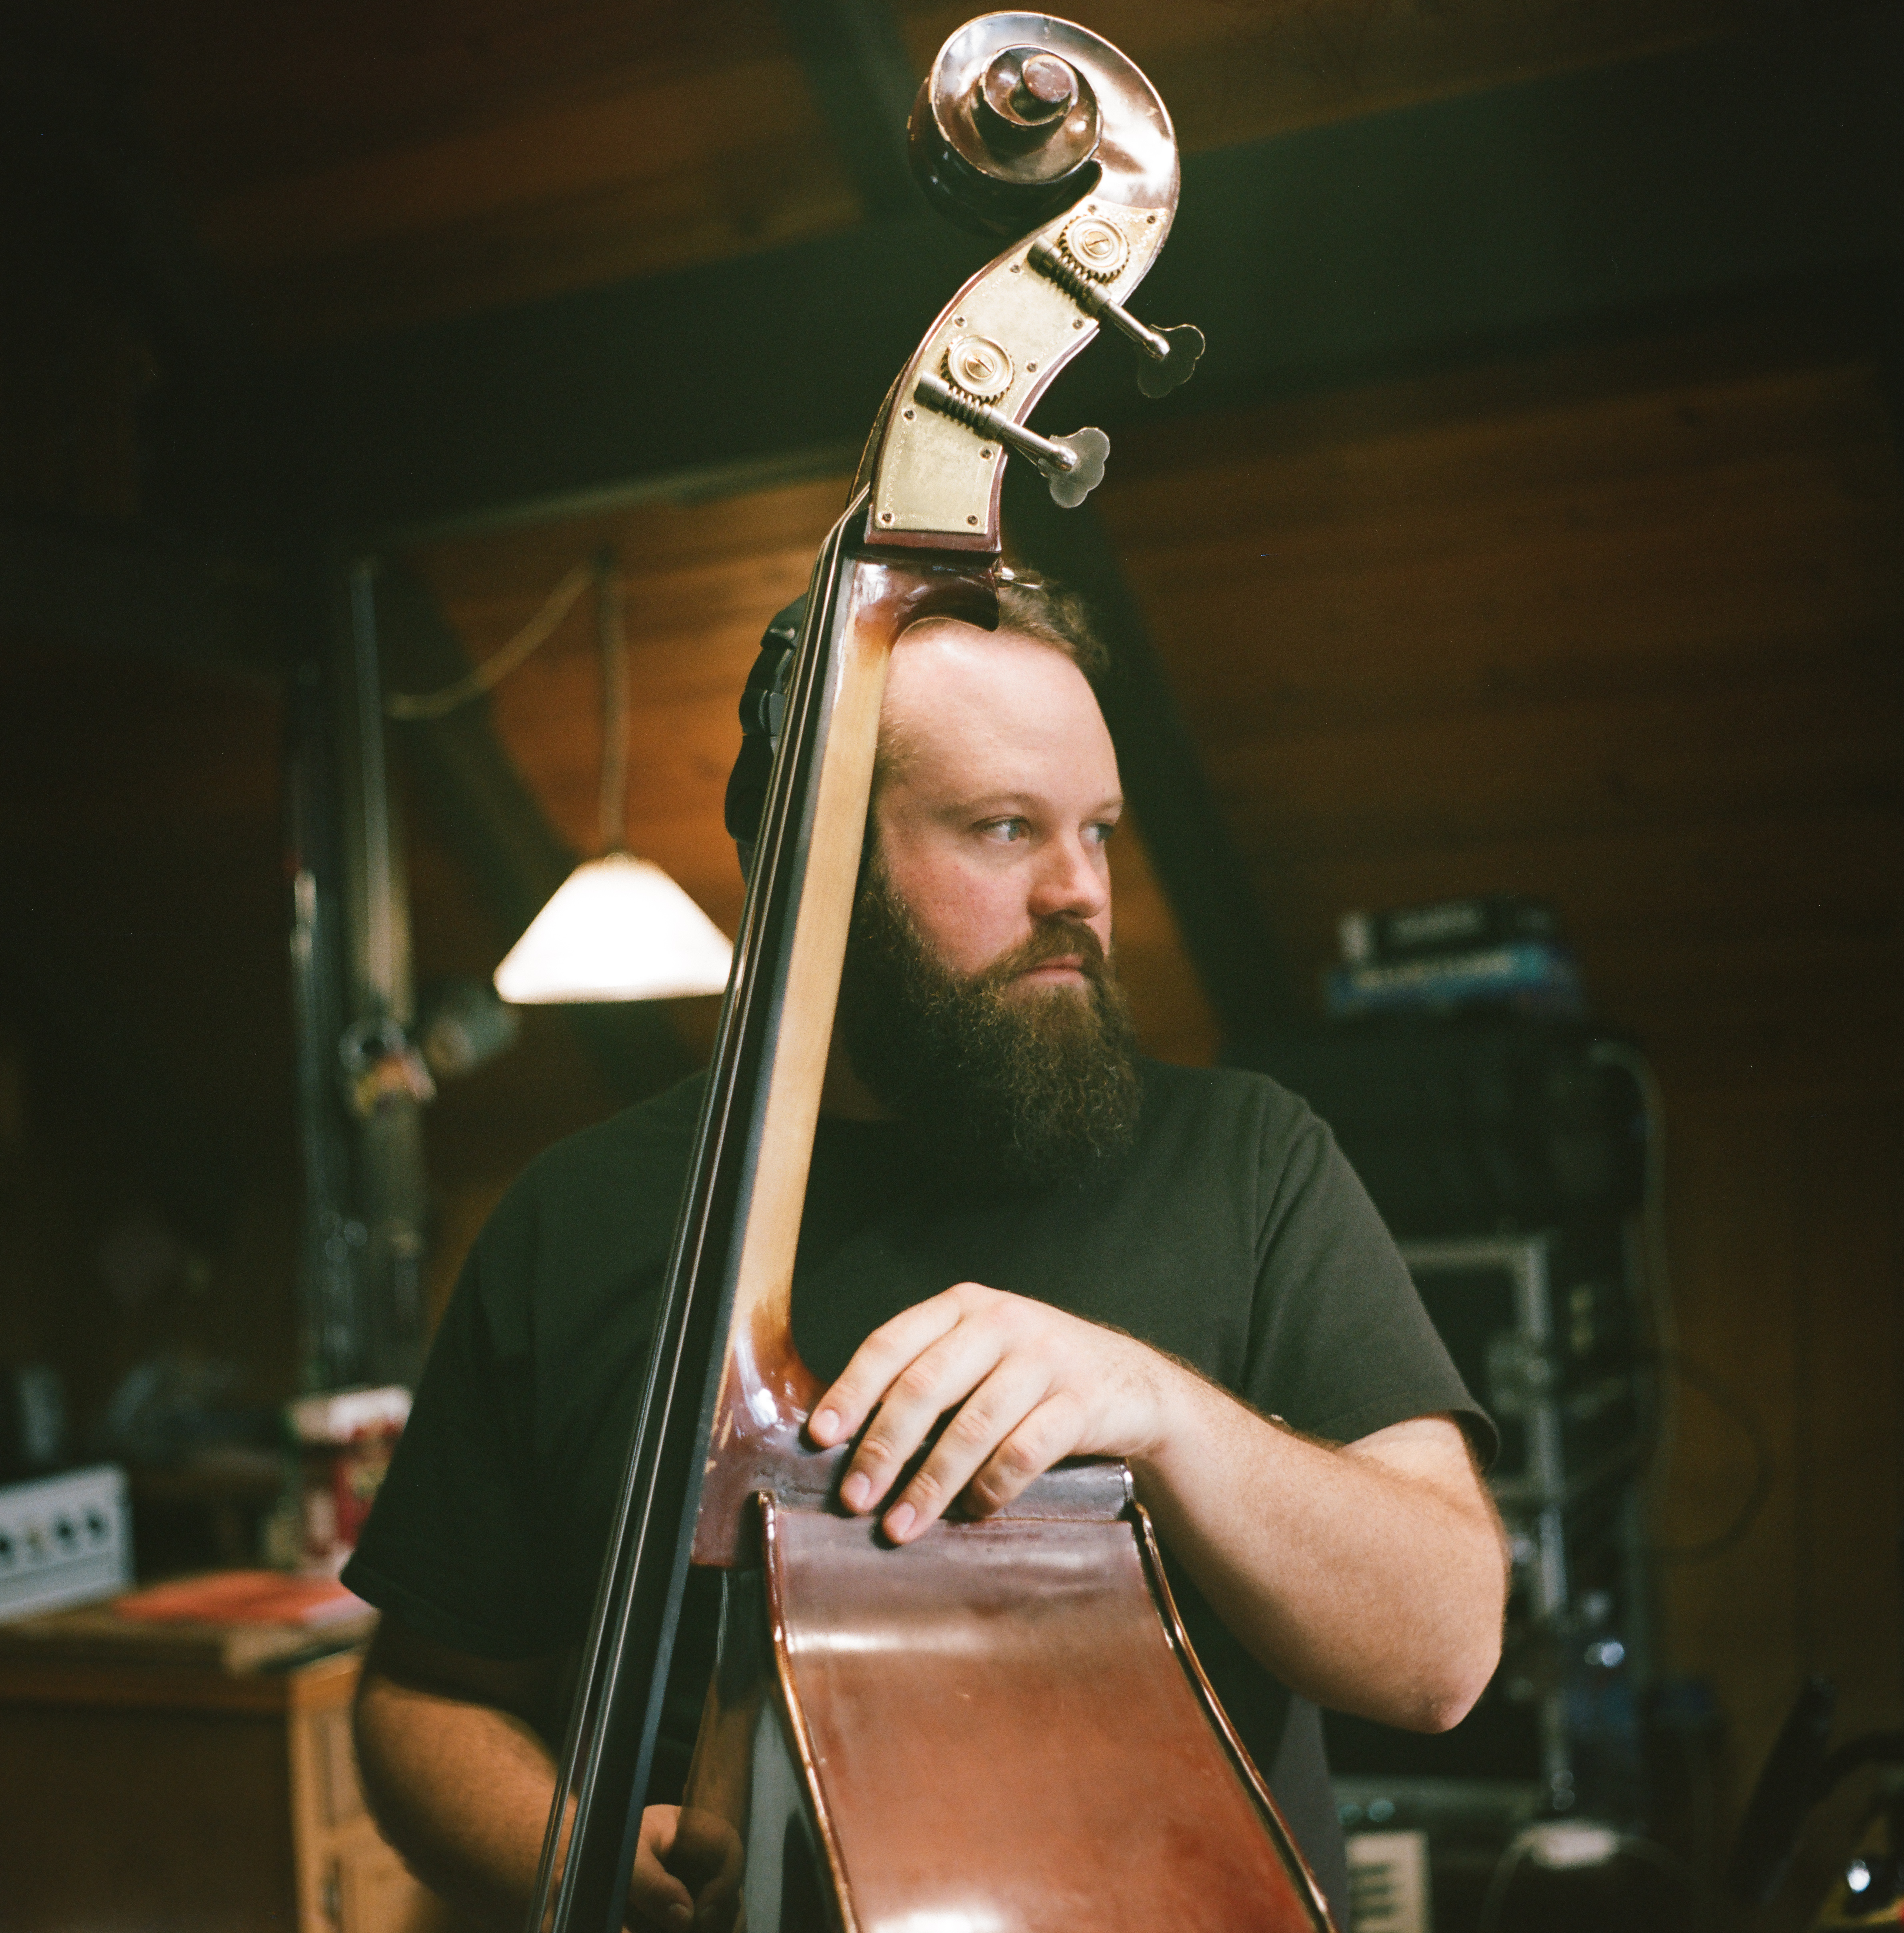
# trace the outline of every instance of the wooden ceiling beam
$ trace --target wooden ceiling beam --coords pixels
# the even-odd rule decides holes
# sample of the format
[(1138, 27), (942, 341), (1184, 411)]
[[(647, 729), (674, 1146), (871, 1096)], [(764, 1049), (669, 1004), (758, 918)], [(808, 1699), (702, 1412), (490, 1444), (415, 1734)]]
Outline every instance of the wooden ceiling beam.
[[(1892, 79), (1904, 63), (1904, 17), (1867, 7), (1608, 68), (1575, 72), (1188, 158), (1177, 236), (1142, 293), (1141, 313), (1202, 324), (1212, 345), (1195, 383), (1169, 407), (1196, 410), (1538, 341), (1576, 339), (1719, 296), (1879, 266), (1904, 254), (1904, 121), (1896, 114)], [(803, 463), (862, 434), (887, 377), (983, 247), (932, 222), (892, 220), (759, 254), (344, 347), (287, 365), (277, 403), (304, 431), (286, 440), (286, 460), (320, 466), (329, 516), (372, 532), (457, 519), (519, 516), (559, 504)], [(1068, 373), (1044, 414), (1113, 422), (1138, 406), (1122, 352), (1113, 345)]]
[(167, 179), (125, 68), (101, 50), (76, 9), (14, 8), (7, 14), (8, 59), (0, 68), (0, 160), (8, 177), (8, 262), (18, 272), (23, 251), (127, 305), (160, 351), (198, 368), (230, 363), (251, 349), (250, 335), (194, 238), (186, 213)]
[(869, 217), (878, 219), (918, 215), (926, 206), (907, 159), (906, 122), (919, 81), (896, 20), (886, 0), (779, 0), (779, 17), (806, 72), (815, 103), (824, 116)]

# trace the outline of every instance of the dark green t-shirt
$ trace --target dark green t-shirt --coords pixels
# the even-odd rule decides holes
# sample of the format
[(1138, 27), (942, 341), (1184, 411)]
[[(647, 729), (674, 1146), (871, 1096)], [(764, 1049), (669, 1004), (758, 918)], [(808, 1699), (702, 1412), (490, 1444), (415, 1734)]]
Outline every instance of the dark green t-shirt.
[[(1262, 1075), (1146, 1063), (1137, 1147), (1127, 1163), (1089, 1186), (977, 1198), (941, 1185), (893, 1126), (824, 1120), (816, 1139), (794, 1285), (794, 1339), (811, 1369), (830, 1380), (878, 1323), (960, 1280), (979, 1281), (1116, 1327), (1191, 1363), (1263, 1411), (1318, 1436), (1348, 1441), (1413, 1416), (1455, 1412), (1486, 1454), (1493, 1436), (1437, 1338), (1392, 1242), (1327, 1130), (1302, 1102)], [(520, 1658), (560, 1651), (584, 1634), (614, 1505), (701, 1093), (699, 1077), (548, 1150), (516, 1184), (479, 1238), (441, 1326), (407, 1427), (345, 1582), (426, 1635), (480, 1656)], [(1174, 1566), (1171, 1580), (1200, 1658), (1334, 1899), (1346, 1880), (1315, 1712), (1253, 1661)], [(696, 1712), (712, 1649), (707, 1592), (694, 1592), (684, 1613), (677, 1661), (684, 1712)]]

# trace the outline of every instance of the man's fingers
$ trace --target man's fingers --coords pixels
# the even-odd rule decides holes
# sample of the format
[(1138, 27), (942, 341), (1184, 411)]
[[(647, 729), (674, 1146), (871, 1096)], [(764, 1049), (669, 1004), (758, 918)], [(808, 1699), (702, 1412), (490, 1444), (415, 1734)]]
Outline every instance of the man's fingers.
[(744, 1862), (743, 1846), (738, 1833), (729, 1820), (716, 1814), (686, 1808), (680, 1812), (674, 1845), (667, 1859), (671, 1870), (687, 1884), (692, 1894), (694, 1922), (698, 1933), (728, 1933), (737, 1916)]
[(1014, 1501), (1035, 1478), (1079, 1449), (1084, 1432), (1086, 1411), (1075, 1393), (1062, 1387), (1036, 1405), (1004, 1439), (965, 1486), (966, 1502), (975, 1514), (990, 1514)]
[[(883, 1528), (896, 1542), (916, 1537), (962, 1493), (979, 1514), (1004, 1507), (1051, 1464), (1082, 1449), (1125, 1448), (1124, 1437), (1140, 1435), (1143, 1419), (1126, 1417), (1107, 1434), (1106, 1418), (1131, 1408), (1131, 1376), (1120, 1374), (1112, 1339), (1041, 1303), (966, 1282), (902, 1312), (872, 1333), (815, 1409), (809, 1432), (821, 1444), (840, 1442), (864, 1428), (840, 1487), (841, 1502), (857, 1514), (884, 1507)], [(942, 1415), (950, 1419), (915, 1474), (893, 1495), (899, 1476)]]
[(692, 1926), (699, 1933), (728, 1933), (737, 1919), (743, 1860), (740, 1837), (730, 1822), (715, 1813), (655, 1805), (644, 1811), (628, 1895), (630, 1923), (659, 1933), (683, 1933)]
[(822, 1448), (848, 1439), (860, 1429), (897, 1375), (920, 1353), (956, 1327), (965, 1312), (959, 1290), (954, 1288), (908, 1309), (872, 1332), (856, 1351), (845, 1370), (821, 1397), (807, 1424), (808, 1435)]
[(908, 1363), (890, 1384), (854, 1455), (841, 1487), (841, 1501), (856, 1512), (872, 1508), (888, 1493), (905, 1465), (914, 1456), (940, 1417), (960, 1405), (996, 1369), (1008, 1349), (1008, 1338), (996, 1322), (963, 1321)]
[(939, 1517), (1010, 1435), (1045, 1398), (1051, 1386), (1047, 1366), (1035, 1359), (1006, 1354), (964, 1399), (926, 1458), (886, 1511), (882, 1526), (896, 1541), (908, 1541)]
[(675, 1932), (692, 1924), (695, 1900), (686, 1886), (666, 1870), (663, 1862), (674, 1851), (677, 1834), (677, 1808), (672, 1806), (651, 1806), (644, 1810), (628, 1894), (630, 1917), (636, 1925)]

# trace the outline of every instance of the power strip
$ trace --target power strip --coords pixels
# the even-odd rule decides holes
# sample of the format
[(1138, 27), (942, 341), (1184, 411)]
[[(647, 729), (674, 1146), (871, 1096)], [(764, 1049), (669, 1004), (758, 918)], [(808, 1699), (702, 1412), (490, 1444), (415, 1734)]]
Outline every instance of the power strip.
[(128, 1490), (125, 1472), (116, 1466), (103, 1466), (0, 1487), (0, 1622), (62, 1606), (111, 1595), (128, 1587), (132, 1581), (132, 1553)]
[(1432, 1919), (1428, 1836), (1419, 1830), (1350, 1833), (1346, 1841), (1350, 1880), (1350, 1933), (1431, 1933)]

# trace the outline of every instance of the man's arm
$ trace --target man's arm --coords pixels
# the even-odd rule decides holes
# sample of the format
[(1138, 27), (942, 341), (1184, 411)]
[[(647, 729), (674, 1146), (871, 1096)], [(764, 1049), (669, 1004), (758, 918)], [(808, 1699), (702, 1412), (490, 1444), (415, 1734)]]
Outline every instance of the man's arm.
[[(509, 1664), (482, 1659), (427, 1640), (386, 1613), (365, 1661), (355, 1710), (356, 1746), (366, 1796), (382, 1832), (425, 1883), (481, 1925), (520, 1933), (530, 1907), (557, 1767), (545, 1740), (560, 1716), (551, 1709), (559, 1674), (553, 1658)], [(629, 1892), (628, 1922), (636, 1928), (682, 1928), (694, 1924), (698, 1898), (703, 1925), (729, 1924), (737, 1885), (737, 1842), (722, 1821), (667, 1805), (647, 1808)]]
[(1498, 1662), (1508, 1567), (1497, 1519), (1459, 1427), (1445, 1415), (1414, 1417), (1345, 1446), (1329, 1446), (1272, 1423), (1185, 1371), (1179, 1417), (1156, 1453), (1133, 1466), (1140, 1494), (1163, 1536), (1233, 1631), (1288, 1685), (1320, 1704), (1408, 1729), (1439, 1732), (1459, 1721), (1479, 1697)]
[[(1498, 1658), (1507, 1567), (1497, 1519), (1457, 1426), (1445, 1417), (1416, 1417), (1344, 1447), (1320, 1443), (1263, 1417), (1185, 1366), (1130, 1338), (1023, 1297), (964, 1283), (895, 1317), (870, 1336), (815, 1409), (809, 1432), (822, 1445), (848, 1439), (872, 1417), (841, 1490), (849, 1509), (882, 1509), (884, 1529), (899, 1541), (917, 1535), (957, 1498), (980, 1511), (999, 1509), (1060, 1458), (1080, 1454), (1124, 1457), (1164, 1538), (1239, 1640), (1290, 1688), (1320, 1703), (1411, 1730), (1441, 1730), (1458, 1721), (1481, 1693)], [(957, 1411), (920, 1471), (895, 1493), (894, 1480), (942, 1414)]]
[(557, 1672), (553, 1659), (504, 1663), (480, 1658), (425, 1639), (386, 1612), (365, 1662), (354, 1713), (357, 1754), (367, 1799), (383, 1833), (425, 1883), (481, 1923), (520, 1930), (528, 1909), (557, 1774), (545, 1737)]

